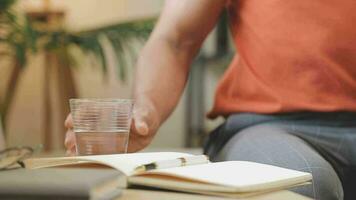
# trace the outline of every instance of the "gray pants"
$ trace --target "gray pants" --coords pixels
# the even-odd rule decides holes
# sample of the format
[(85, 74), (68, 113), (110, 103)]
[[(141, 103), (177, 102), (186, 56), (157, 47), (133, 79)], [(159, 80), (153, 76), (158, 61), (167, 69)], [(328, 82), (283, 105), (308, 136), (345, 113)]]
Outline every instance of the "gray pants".
[(293, 189), (294, 191), (313, 198), (322, 200), (337, 199), (356, 199), (356, 113), (340, 112), (333, 113), (297, 113), (273, 115), (241, 114), (231, 115), (226, 122), (211, 133), (205, 147), (205, 152), (214, 161), (237, 160), (253, 161), (312, 173), (313, 177), (312, 184)]

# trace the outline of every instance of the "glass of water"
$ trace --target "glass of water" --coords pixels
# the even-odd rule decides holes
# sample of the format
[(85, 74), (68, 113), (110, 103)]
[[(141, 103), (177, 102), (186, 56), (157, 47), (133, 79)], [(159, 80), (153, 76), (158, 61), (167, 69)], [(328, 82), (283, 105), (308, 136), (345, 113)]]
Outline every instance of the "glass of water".
[(70, 99), (70, 107), (73, 120), (73, 123), (76, 140), (76, 150), (78, 155), (88, 155), (111, 154), (126, 153), (128, 144), (130, 128), (132, 119), (133, 100), (127, 99)]

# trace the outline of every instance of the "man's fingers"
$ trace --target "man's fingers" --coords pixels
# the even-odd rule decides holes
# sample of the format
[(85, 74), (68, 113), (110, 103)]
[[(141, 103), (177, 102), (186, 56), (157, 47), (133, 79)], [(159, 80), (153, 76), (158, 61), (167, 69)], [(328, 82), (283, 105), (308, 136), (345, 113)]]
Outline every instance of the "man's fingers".
[(144, 136), (148, 135), (151, 130), (149, 129), (152, 129), (154, 125), (155, 118), (152, 112), (147, 105), (147, 107), (145, 107), (135, 106), (133, 113), (133, 127), (135, 132), (140, 135)]
[(76, 142), (75, 135), (73, 131), (73, 120), (71, 114), (69, 114), (66, 119), (64, 125), (68, 130), (67, 130), (64, 143), (66, 149), (66, 155), (68, 156), (72, 156), (76, 155)]
[(74, 132), (70, 129), (68, 129), (66, 133), (65, 141), (64, 144), (67, 150), (66, 153), (67, 156), (75, 156), (76, 154), (76, 141)]
[(142, 121), (139, 119), (140, 120), (136, 120), (135, 119), (134, 124), (136, 131), (138, 134), (143, 136), (148, 135), (149, 131), (148, 124), (147, 126), (146, 122)]
[(66, 151), (66, 155), (69, 156), (75, 156), (76, 154), (76, 149), (74, 148), (71, 149)]
[(145, 136), (143, 135), (148, 135), (149, 131), (149, 128), (147, 123), (148, 113), (147, 111), (142, 109), (138, 109), (136, 106), (133, 112), (133, 124), (134, 132), (140, 135)]
[(69, 114), (66, 119), (64, 124), (66, 128), (68, 128), (72, 129), (73, 127), (73, 121), (72, 116), (73, 115)]
[(66, 135), (65, 139), (64, 144), (67, 150), (69, 150), (73, 148), (74, 146), (75, 148), (76, 141), (74, 132), (72, 130), (68, 129), (66, 133)]
[(143, 149), (144, 148), (150, 143), (151, 139), (151, 137), (149, 137), (133, 133), (129, 135), (130, 136), (128, 148), (128, 153), (136, 152)]

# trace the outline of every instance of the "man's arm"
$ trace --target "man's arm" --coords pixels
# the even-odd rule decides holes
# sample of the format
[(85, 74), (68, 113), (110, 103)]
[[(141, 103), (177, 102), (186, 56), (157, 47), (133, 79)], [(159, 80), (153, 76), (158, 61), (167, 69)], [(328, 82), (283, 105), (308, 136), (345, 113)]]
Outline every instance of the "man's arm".
[(136, 151), (148, 145), (160, 125), (164, 122), (174, 109), (178, 102), (186, 83), (190, 65), (205, 38), (215, 25), (218, 18), (225, 5), (225, 0), (168, 0), (157, 24), (147, 43), (140, 54), (137, 64), (137, 68), (134, 92), (134, 97), (136, 100), (136, 105), (134, 117), (134, 123), (131, 140), (129, 147), (129, 151)]
[[(224, 7), (226, 0), (167, 0), (159, 21), (139, 57), (137, 64), (137, 68), (134, 92), (134, 97), (136, 101), (128, 148), (128, 152), (134, 152), (142, 149), (150, 143), (158, 128), (166, 119), (171, 113), (175, 107), (183, 91), (187, 78), (190, 65), (205, 38), (214, 26), (220, 14)], [(64, 123), (67, 129), (65, 143), (67, 154), (71, 155), (75, 154), (75, 146), (76, 142), (73, 130), (73, 121), (70, 114)]]

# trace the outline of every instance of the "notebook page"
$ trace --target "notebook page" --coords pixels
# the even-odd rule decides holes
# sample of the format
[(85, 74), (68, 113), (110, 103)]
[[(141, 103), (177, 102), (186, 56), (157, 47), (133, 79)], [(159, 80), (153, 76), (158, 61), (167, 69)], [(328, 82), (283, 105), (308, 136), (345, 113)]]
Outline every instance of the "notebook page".
[(221, 162), (173, 168), (156, 170), (146, 173), (151, 174), (156, 174), (174, 176), (212, 184), (225, 186), (234, 188), (236, 192), (249, 192), (269, 189), (271, 188), (282, 187), (288, 185), (294, 185), (308, 181), (312, 178), (311, 174), (282, 168), (269, 165), (243, 161), (229, 161), (225, 162)]
[(28, 159), (24, 161), (26, 167), (31, 169), (49, 167), (68, 165), (74, 164), (91, 163), (97, 163), (106, 165), (111, 167), (117, 169), (122, 172), (126, 175), (131, 175), (135, 168), (141, 165), (146, 164), (157, 161), (175, 159), (180, 157), (193, 156), (193, 155), (185, 153), (171, 152), (154, 152), (150, 153), (139, 153), (123, 154), (103, 155), (85, 156), (69, 157), (47, 158)]

